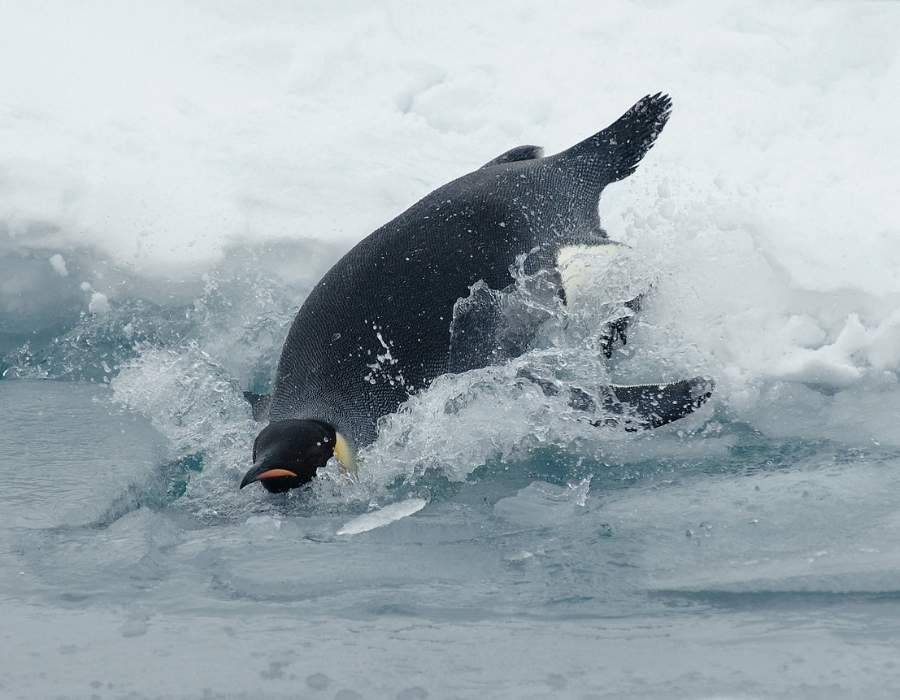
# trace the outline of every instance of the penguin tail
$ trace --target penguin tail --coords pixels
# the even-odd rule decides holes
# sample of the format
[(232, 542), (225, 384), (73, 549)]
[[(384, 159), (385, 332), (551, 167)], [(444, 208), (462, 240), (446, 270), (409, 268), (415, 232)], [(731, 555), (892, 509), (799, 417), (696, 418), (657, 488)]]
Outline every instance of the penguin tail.
[(598, 195), (607, 184), (621, 180), (633, 173), (644, 156), (652, 146), (670, 117), (672, 106), (672, 99), (662, 92), (641, 99), (610, 126), (558, 155), (563, 162), (569, 161), (578, 172), (579, 177), (591, 185)]

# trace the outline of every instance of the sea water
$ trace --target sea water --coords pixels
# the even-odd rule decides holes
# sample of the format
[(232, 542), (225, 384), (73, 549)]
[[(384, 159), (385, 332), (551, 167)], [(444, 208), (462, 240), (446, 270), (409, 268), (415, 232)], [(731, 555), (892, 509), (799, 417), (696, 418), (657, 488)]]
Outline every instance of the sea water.
[[(900, 690), (900, 277), (898, 96), (897, 8), (890, 5), (689, 5), (676, 8), (631, 2), (589, 8), (575, 2), (480, 6), (477, 11), (397, 3), (382, 6), (161, 4), (141, 8), (2, 5), (0, 53), (0, 530), (0, 698), (422, 698), (895, 697)], [(640, 95), (663, 88), (675, 97), (674, 117), (636, 174), (605, 191), (599, 211), (610, 236), (632, 248), (572, 309), (553, 308), (534, 349), (513, 363), (441, 379), (381, 423), (379, 441), (362, 452), (357, 479), (330, 465), (311, 487), (281, 496), (239, 486), (257, 429), (241, 391), (267, 392), (289, 322), (314, 283), (351, 244), (435, 187), (521, 142), (561, 149), (612, 121)], [(516, 377), (524, 367), (582, 387), (710, 375), (718, 384), (710, 404), (683, 421), (638, 435), (591, 427), (570, 407)], [(604, 312), (636, 280), (648, 292), (627, 340), (608, 363), (595, 345)]]

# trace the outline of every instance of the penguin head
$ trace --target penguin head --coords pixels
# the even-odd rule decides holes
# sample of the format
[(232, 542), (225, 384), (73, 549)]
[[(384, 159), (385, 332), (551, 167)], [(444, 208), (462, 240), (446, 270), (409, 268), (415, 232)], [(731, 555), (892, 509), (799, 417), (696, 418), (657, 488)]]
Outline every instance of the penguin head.
[(290, 419), (272, 422), (259, 433), (254, 443), (252, 468), (243, 477), (240, 488), (258, 481), (270, 492), (279, 493), (301, 486), (314, 478), (318, 469), (324, 466), (332, 456), (342, 457), (341, 452), (346, 451), (346, 443), (334, 427), (322, 421), (306, 419)]

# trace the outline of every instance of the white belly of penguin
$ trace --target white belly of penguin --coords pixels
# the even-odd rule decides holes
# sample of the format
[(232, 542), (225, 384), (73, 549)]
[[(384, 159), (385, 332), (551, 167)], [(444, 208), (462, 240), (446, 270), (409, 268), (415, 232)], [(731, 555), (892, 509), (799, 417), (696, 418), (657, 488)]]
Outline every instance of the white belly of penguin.
[[(621, 283), (628, 272), (622, 269), (627, 266), (628, 248), (618, 243), (610, 243), (599, 245), (579, 245), (565, 246), (560, 249), (557, 256), (557, 266), (565, 296), (567, 306), (571, 309), (577, 308), (589, 300), (593, 303), (607, 303), (613, 301), (623, 293), (628, 293)], [(634, 294), (621, 301), (626, 301), (634, 298), (640, 294), (640, 289)]]

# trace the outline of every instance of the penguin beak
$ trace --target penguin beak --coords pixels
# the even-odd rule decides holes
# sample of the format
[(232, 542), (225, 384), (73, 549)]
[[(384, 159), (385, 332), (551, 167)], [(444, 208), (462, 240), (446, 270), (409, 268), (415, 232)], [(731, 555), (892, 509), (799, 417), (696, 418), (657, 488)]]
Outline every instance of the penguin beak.
[(263, 464), (253, 466), (244, 476), (240, 485), (241, 489), (250, 484), (259, 481), (264, 481), (267, 479), (287, 477), (293, 479), (298, 479), (300, 475), (293, 471), (278, 467), (273, 467)]

